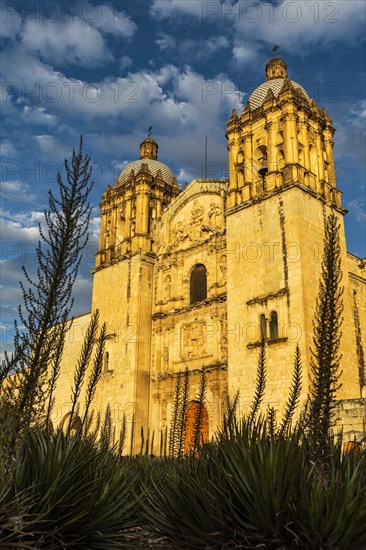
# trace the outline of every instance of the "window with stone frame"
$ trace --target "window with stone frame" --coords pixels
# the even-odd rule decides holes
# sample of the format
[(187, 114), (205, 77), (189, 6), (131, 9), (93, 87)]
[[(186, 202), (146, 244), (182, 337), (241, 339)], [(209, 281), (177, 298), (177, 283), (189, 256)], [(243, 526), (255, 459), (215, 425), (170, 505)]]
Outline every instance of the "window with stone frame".
[(191, 272), (190, 279), (190, 304), (201, 302), (207, 298), (207, 272), (206, 267), (202, 264), (198, 264), (194, 266)]
[(270, 324), (270, 340), (277, 340), (279, 336), (278, 335), (278, 316), (276, 311), (272, 311), (271, 313), (269, 326)]
[(110, 364), (110, 356), (108, 351), (106, 351), (104, 355), (104, 373), (107, 374), (112, 372), (112, 370)]
[(260, 340), (262, 341), (266, 341), (267, 339), (267, 322), (266, 318), (264, 314), (262, 314), (259, 319), (260, 325)]

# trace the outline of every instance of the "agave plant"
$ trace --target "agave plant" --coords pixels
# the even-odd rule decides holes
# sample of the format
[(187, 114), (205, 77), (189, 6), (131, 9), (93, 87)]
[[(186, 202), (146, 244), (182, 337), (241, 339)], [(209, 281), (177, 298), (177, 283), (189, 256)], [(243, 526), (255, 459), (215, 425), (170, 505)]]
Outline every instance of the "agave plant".
[[(107, 449), (96, 446), (94, 442), (78, 433), (71, 437), (66, 437), (60, 430), (53, 437), (38, 430), (31, 430), (17, 458), (18, 463), (14, 475), (15, 496), (26, 491), (28, 497), (27, 512), (31, 517), (40, 519), (36, 525), (31, 526), (33, 538), (37, 548), (70, 548), (85, 549), (133, 548), (136, 543), (135, 529), (137, 525), (137, 511), (139, 504), (139, 498), (136, 494), (137, 480), (128, 463), (120, 459)], [(24, 531), (29, 531), (26, 525)]]
[(204, 548), (208, 549), (231, 548), (270, 548), (283, 549), (295, 548), (313, 550), (327, 549), (358, 550), (366, 548), (366, 472), (365, 457), (360, 453), (349, 456), (342, 456), (340, 444), (335, 444), (332, 453), (332, 462), (326, 472), (317, 469), (312, 461), (313, 451), (299, 431), (271, 437), (266, 421), (260, 418), (227, 423), (216, 444), (209, 445), (201, 453), (198, 459), (190, 459), (172, 463), (162, 483), (155, 477), (153, 484), (147, 487), (148, 501), (145, 511), (148, 520), (157, 533), (167, 536), (174, 548)]

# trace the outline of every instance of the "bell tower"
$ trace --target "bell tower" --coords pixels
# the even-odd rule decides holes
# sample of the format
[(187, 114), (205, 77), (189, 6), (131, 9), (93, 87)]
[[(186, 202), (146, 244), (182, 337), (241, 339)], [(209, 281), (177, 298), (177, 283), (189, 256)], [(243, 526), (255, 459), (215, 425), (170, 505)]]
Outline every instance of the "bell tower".
[(95, 263), (92, 303), (92, 310), (98, 309), (107, 327), (106, 351), (108, 368), (98, 385), (96, 401), (103, 407), (110, 403), (116, 426), (122, 421), (122, 415), (126, 412), (129, 433), (137, 426), (148, 430), (149, 404), (153, 285), (156, 255), (153, 251), (154, 225), (166, 207), (180, 191), (174, 175), (166, 165), (158, 160), (158, 145), (153, 138), (148, 137), (140, 144), (140, 158), (127, 164), (112, 187), (108, 185), (100, 202), (101, 217), (100, 241)]
[[(342, 283), (347, 289), (347, 257), (343, 217), (346, 212), (341, 206), (341, 193), (336, 185), (333, 151), (333, 136), (335, 131), (326, 110), (319, 107), (302, 86), (288, 77), (286, 63), (278, 57), (274, 57), (266, 64), (266, 80), (254, 90), (240, 116), (234, 109), (227, 125), (229, 164), (229, 184), (226, 217), (227, 223), (227, 275), (229, 392), (234, 396), (237, 388), (241, 388), (241, 406), (245, 408), (251, 401), (255, 385), (257, 352), (263, 338), (267, 341), (268, 379), (266, 398), (273, 404), (286, 402), (288, 389), (291, 382), (293, 353), (298, 342), (303, 363), (303, 391), (305, 396), (309, 379), (310, 349), (312, 345), (313, 320), (321, 272), (325, 220), (331, 211), (337, 215), (341, 227), (340, 236), (344, 277)], [(353, 366), (357, 364), (354, 350), (344, 344), (342, 386), (337, 398), (345, 398), (358, 393), (354, 382), (358, 378)], [(345, 296), (344, 325), (352, 325), (352, 312)]]
[(233, 207), (256, 197), (276, 191), (290, 184), (296, 184), (310, 189), (324, 198), (341, 207), (341, 194), (336, 186), (333, 152), (333, 139), (334, 129), (331, 121), (324, 108), (320, 109), (308, 95), (302, 86), (288, 78), (286, 62), (274, 56), (266, 65), (266, 81), (253, 92), (240, 116), (233, 110), (227, 129), (230, 186), (229, 195), (229, 205)]
[(140, 145), (140, 159), (128, 164), (121, 173), (113, 188), (108, 185), (102, 197), (101, 208), (101, 227), (99, 249), (96, 260), (96, 266), (99, 267), (124, 254), (140, 250), (147, 252), (151, 252), (153, 239), (152, 233), (154, 221), (160, 217), (162, 211), (180, 191), (179, 187), (174, 176), (168, 167), (158, 160), (158, 144), (153, 138), (147, 137)]

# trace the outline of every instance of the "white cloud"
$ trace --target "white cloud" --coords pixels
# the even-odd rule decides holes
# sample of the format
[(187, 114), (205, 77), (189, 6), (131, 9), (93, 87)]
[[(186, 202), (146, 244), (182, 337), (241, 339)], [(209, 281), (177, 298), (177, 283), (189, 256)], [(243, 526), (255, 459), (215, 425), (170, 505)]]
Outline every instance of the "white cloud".
[(366, 208), (365, 199), (360, 198), (356, 198), (356, 199), (350, 201), (346, 204), (346, 208), (349, 209), (349, 210), (358, 223), (360, 223), (364, 225), (366, 221)]
[(182, 186), (183, 186), (187, 183), (189, 184), (196, 176), (197, 178), (197, 174), (194, 174), (188, 171), (183, 168), (180, 168), (176, 176), (178, 183)]
[(253, 41), (246, 41), (242, 43), (236, 39), (233, 49), (233, 56), (234, 60), (240, 64), (249, 65), (259, 65), (259, 57), (260, 43)]
[[(19, 82), (18, 89), (37, 90), (38, 107), (52, 107), (52, 114), (61, 112), (69, 116), (102, 118), (108, 116), (116, 117), (121, 116), (132, 123), (139, 119), (146, 126), (146, 113), (149, 118), (149, 124), (167, 127), (174, 123), (195, 126), (204, 120), (201, 115), (215, 109), (220, 111), (226, 107), (229, 112), (234, 105), (240, 109), (241, 103), (239, 96), (231, 92), (236, 86), (224, 75), (213, 78), (214, 83), (208, 83), (205, 78), (188, 67), (179, 69), (172, 65), (166, 65), (157, 70), (130, 72), (125, 77), (108, 78), (96, 83), (84, 82), (80, 80), (66, 78), (63, 74), (42, 63), (20, 48), (11, 48), (3, 65), (3, 72), (8, 81)], [(52, 137), (45, 135), (40, 135), (37, 139), (41, 147), (48, 153)]]
[(131, 37), (137, 31), (137, 26), (130, 15), (124, 11), (120, 11), (107, 5), (101, 5), (97, 7), (98, 9), (98, 16), (93, 24), (96, 27), (104, 33), (125, 37)]
[(31, 202), (35, 200), (36, 196), (32, 193), (30, 191), (29, 185), (25, 182), (18, 180), (11, 181), (2, 181), (0, 190), (2, 199), (21, 200), (25, 202)]
[(47, 112), (46, 108), (42, 107), (39, 108), (31, 106), (25, 105), (23, 109), (23, 117), (26, 123), (31, 124), (44, 125), (54, 127), (57, 123), (57, 117)]
[(248, 40), (256, 40), (272, 45), (277, 42), (284, 49), (299, 53), (305, 53), (316, 46), (326, 46), (337, 42), (356, 43), (364, 38), (365, 18), (365, 10), (366, 6), (365, 2), (338, 0), (331, 2), (317, 2), (313, 3), (306, 0), (298, 0), (294, 2), (290, 0), (285, 0), (272, 4), (264, 0), (254, 3), (249, 3), (240, 1), (235, 4), (236, 22), (234, 26), (236, 33), (236, 42), (237, 56), (241, 48), (245, 48)]
[(226, 30), (234, 29), (236, 34), (234, 49), (235, 60), (241, 61), (246, 60), (246, 54), (248, 41), (257, 41), (272, 45), (278, 42), (284, 50), (289, 49), (301, 54), (318, 45), (329, 45), (339, 41), (354, 44), (358, 41), (364, 39), (365, 17), (366, 3), (354, 0), (335, 0), (331, 2), (311, 2), (307, 0), (281, 0), (272, 3), (267, 0), (259, 0), (255, 2), (249, 2), (245, 0), (231, 0), (210, 2), (195, 0), (154, 0), (151, 6), (151, 15), (157, 19), (175, 19), (177, 22), (182, 15), (191, 16), (205, 24)]
[(38, 223), (42, 223), (44, 220), (44, 215), (43, 211), (11, 212), (6, 210), (1, 212), (0, 218), (0, 222), (2, 226), (2, 239), (6, 242), (15, 242), (36, 243), (39, 239)]
[(191, 63), (193, 60), (200, 61), (207, 60), (214, 54), (221, 50), (228, 48), (230, 44), (228, 39), (222, 35), (216, 35), (207, 39), (194, 38), (190, 39), (183, 39), (179, 40), (174, 36), (163, 33), (161, 33), (155, 42), (161, 51), (166, 53), (168, 51), (173, 54), (178, 54), (184, 60), (189, 59)]
[(4, 140), (0, 145), (0, 155), (4, 157), (8, 157), (13, 158), (16, 156), (16, 152), (15, 148), (12, 143), (8, 140)]
[(170, 35), (164, 33), (160, 33), (159, 38), (155, 40), (155, 42), (161, 51), (173, 50), (174, 47), (175, 49), (176, 43), (176, 38)]
[(52, 162), (70, 156), (70, 145), (62, 142), (53, 135), (45, 134), (41, 134), (39, 135), (33, 135), (32, 137), (39, 149), (48, 159), (52, 159)]
[(36, 21), (28, 20), (24, 25), (21, 37), (22, 43), (29, 52), (37, 52), (46, 61), (59, 64), (76, 64), (87, 65), (93, 67), (99, 66), (113, 59), (112, 55), (107, 48), (103, 36), (99, 31), (88, 24), (82, 19), (76, 17), (71, 21), (61, 21), (53, 22), (48, 20)]
[[(335, 149), (335, 158), (338, 160), (343, 157), (349, 157), (359, 165), (364, 166), (365, 162), (365, 149), (366, 145), (365, 140), (365, 99), (354, 103), (340, 102), (336, 102), (332, 104), (332, 117), (334, 121), (334, 125), (337, 130), (334, 149)], [(348, 175), (344, 173), (344, 179), (346, 180)]]
[(100, 224), (101, 220), (99, 214), (99, 208), (98, 210), (98, 215), (91, 216), (89, 224), (89, 236), (90, 242), (99, 244), (99, 240)]
[(126, 55), (124, 55), (120, 58), (119, 63), (119, 67), (121, 71), (123, 71), (127, 68), (131, 66), (133, 62), (132, 58)]
[(222, 36), (216, 36), (212, 37), (207, 40), (204, 40), (202, 45), (208, 49), (210, 53), (214, 53), (219, 50), (226, 48), (229, 46), (229, 42), (227, 38), (225, 36), (221, 35)]
[(176, 17), (183, 14), (198, 17), (202, 17), (202, 13), (206, 13), (205, 8), (208, 3), (198, 0), (154, 0), (149, 11), (153, 17), (159, 20)]

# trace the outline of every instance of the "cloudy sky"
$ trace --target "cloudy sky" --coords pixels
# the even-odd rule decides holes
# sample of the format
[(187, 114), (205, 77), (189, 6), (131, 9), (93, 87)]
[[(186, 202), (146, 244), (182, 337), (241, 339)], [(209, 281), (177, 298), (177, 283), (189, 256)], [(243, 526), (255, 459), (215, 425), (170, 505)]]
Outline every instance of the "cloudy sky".
[(252, 91), (265, 79), (265, 67), (275, 43), (280, 45), (280, 55), (287, 63), (289, 76), (302, 85), (321, 107), (325, 107), (335, 126), (335, 154), (338, 184), (343, 193), (343, 204), (349, 211), (346, 220), (348, 250), (359, 256), (365, 257), (365, 6), (364, 0), (309, 1), (165, 0), (132, 0), (101, 2), (47, 0), (1, 1), (1, 93), (2, 121), (1, 168), (2, 266), (1, 292), (2, 346), (8, 348), (13, 337), (11, 325), (21, 298), (18, 283), (23, 263), (31, 271), (35, 264), (34, 250), (38, 235), (37, 226), (47, 199), (47, 190), (56, 186), (56, 172), (83, 134), (84, 148), (93, 161), (95, 180), (92, 198), (93, 214), (90, 243), (85, 253), (76, 287), (77, 298), (76, 315), (89, 310), (92, 284), (90, 273), (98, 240), (100, 196), (107, 184), (112, 184), (125, 164), (138, 158), (138, 145), (146, 136), (148, 127), (153, 126), (153, 137), (159, 142), (159, 158), (172, 168), (180, 184), (201, 176), (205, 134), (209, 136), (209, 176), (226, 177), (227, 159), (225, 125), (233, 106), (240, 112)]

